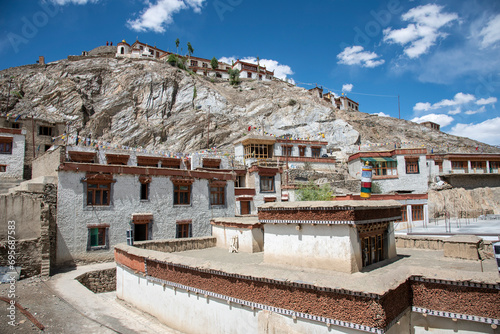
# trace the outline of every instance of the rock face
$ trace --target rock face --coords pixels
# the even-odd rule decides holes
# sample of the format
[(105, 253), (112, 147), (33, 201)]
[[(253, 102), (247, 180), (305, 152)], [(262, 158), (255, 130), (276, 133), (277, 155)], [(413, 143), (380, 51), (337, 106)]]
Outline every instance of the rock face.
[(249, 126), (263, 128), (266, 132), (277, 135), (289, 134), (300, 137), (328, 141), (340, 159), (359, 150), (358, 144), (391, 142), (391, 144), (377, 149), (394, 149), (394, 142), (418, 141), (427, 143), (427, 147), (437, 147), (447, 142), (449, 151), (472, 152), (479, 144), (485, 152), (498, 152), (499, 149), (468, 139), (445, 134), (408, 121), (356, 112), (346, 112), (335, 109), (332, 105), (303, 89), (283, 82), (244, 81), (237, 87), (230, 86), (228, 82), (196, 75), (180, 70), (160, 61), (148, 60), (107, 58), (95, 56), (76, 60), (63, 60), (44, 65), (28, 65), (0, 71), (0, 111), (24, 115), (32, 115), (54, 121), (67, 121), (71, 132), (117, 144), (178, 152), (191, 152), (206, 148), (208, 138), (209, 146), (232, 152), (232, 143), (246, 134)]

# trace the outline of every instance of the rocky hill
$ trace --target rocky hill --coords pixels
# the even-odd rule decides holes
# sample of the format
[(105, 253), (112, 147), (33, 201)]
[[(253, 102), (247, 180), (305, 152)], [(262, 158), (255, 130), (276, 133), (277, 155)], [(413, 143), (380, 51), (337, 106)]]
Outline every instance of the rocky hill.
[[(210, 139), (210, 145), (232, 153), (232, 143), (246, 134), (250, 125), (261, 128), (267, 133), (278, 135), (290, 134), (296, 137), (325, 140), (329, 142), (329, 147), (341, 158), (359, 150), (370, 150), (393, 149), (396, 145), (404, 147), (419, 147), (423, 145), (436, 151), (472, 152), (480, 145), (483, 152), (500, 152), (497, 148), (468, 139), (445, 134), (408, 121), (356, 112), (346, 112), (336, 109), (329, 103), (314, 96), (305, 89), (282, 82), (243, 81), (238, 87), (232, 87), (228, 82), (196, 75), (156, 60), (121, 59), (100, 57), (89, 57), (76, 60), (62, 60), (44, 65), (28, 65), (0, 71), (0, 112), (7, 112), (17, 115), (32, 115), (54, 121), (69, 121), (71, 132), (117, 144), (178, 152), (193, 152), (207, 147), (207, 134)], [(209, 114), (209, 135), (207, 132), (207, 118)]]

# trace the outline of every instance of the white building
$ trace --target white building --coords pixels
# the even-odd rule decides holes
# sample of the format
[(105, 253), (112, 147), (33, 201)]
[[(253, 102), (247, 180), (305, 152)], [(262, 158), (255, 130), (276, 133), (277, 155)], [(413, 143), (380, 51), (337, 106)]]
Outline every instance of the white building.
[(149, 45), (145, 43), (140, 42), (137, 40), (130, 46), (125, 40), (121, 40), (123, 41), (117, 44), (117, 50), (116, 57), (141, 58), (156, 59), (160, 59), (162, 56), (170, 54), (169, 52), (160, 49), (154, 46)]
[(233, 69), (238, 69), (240, 72), (240, 79), (255, 79), (265, 81), (271, 81), (274, 76), (274, 71), (268, 71), (265, 66), (263, 66), (251, 63), (241, 61), (238, 59), (233, 65)]
[(22, 180), (23, 176), (25, 151), (25, 131), (21, 129), (4, 128), (0, 128), (0, 179), (5, 180)]
[(367, 162), (372, 165), (373, 169), (372, 180), (372, 190), (374, 182), (378, 186), (381, 193), (400, 192), (398, 193), (425, 193), (428, 189), (428, 175), (426, 161), (426, 149), (398, 149), (390, 151), (368, 152), (360, 152), (350, 156), (348, 160), (348, 167), (349, 173), (353, 178), (361, 179), (361, 174), (362, 166)]
[(340, 102), (340, 108), (341, 110), (350, 111), (359, 111), (359, 103), (352, 100), (346, 96), (343, 95), (338, 98)]
[(234, 192), (234, 181), (231, 173), (220, 171), (187, 170), (182, 159), (168, 158), (160, 156), (135, 154), (125, 151), (96, 151), (90, 148), (70, 147), (67, 150), (59, 148), (60, 155), (52, 153), (54, 157), (49, 161), (42, 159), (44, 167), (35, 164), (34, 168), (57, 169), (58, 186), (57, 205), (57, 264), (62, 263), (111, 259), (113, 255), (113, 245), (127, 241), (127, 231), (132, 230), (134, 241), (174, 238), (198, 237), (211, 235), (210, 219), (214, 217), (234, 216), (235, 209)]

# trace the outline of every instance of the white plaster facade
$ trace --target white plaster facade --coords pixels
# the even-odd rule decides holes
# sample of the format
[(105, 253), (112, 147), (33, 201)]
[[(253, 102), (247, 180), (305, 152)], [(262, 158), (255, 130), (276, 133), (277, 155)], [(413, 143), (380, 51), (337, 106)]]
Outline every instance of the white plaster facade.
[[(264, 262), (271, 263), (332, 270), (350, 273), (360, 271), (363, 267), (362, 262), (361, 245), (358, 236), (357, 229), (353, 226), (345, 224), (333, 224), (329, 226), (325, 224), (273, 224), (267, 223), (264, 227), (265, 248), (264, 253)], [(394, 233), (388, 233), (387, 249), (388, 251), (387, 258), (392, 258), (396, 256)], [(393, 231), (393, 224), (389, 223), (389, 231)]]
[[(0, 179), (5, 180), (23, 180), (23, 175), (25, 156), (25, 131), (17, 129), (6, 129), (0, 128), (0, 141), (1, 145), (5, 145), (3, 150), (4, 152), (0, 152)], [(10, 147), (10, 150), (7, 148)]]
[[(159, 176), (153, 177), (149, 187), (150, 193), (149, 201), (140, 200), (140, 188), (139, 175), (112, 175), (116, 182), (112, 185), (111, 194), (111, 202), (109, 206), (86, 206), (86, 200), (85, 183), (81, 181), (85, 178), (86, 172), (59, 171), (58, 184), (57, 217), (58, 217), (57, 262), (61, 263), (72, 260), (94, 260), (103, 257), (112, 257), (112, 246), (126, 241), (126, 231), (132, 228), (132, 215), (136, 213), (150, 213), (154, 216), (151, 222), (149, 240), (176, 238), (176, 222), (180, 220), (192, 220), (192, 237), (207, 236), (211, 235), (210, 219), (214, 217), (225, 217), (234, 215), (235, 205), (234, 196), (229, 195), (234, 193), (233, 181), (228, 181), (226, 187), (226, 204), (222, 206), (211, 206), (209, 202), (209, 190), (208, 179), (196, 179), (192, 185), (191, 196), (191, 205), (174, 205), (173, 195), (174, 191), (172, 181), (166, 176)], [(109, 224), (108, 232), (109, 246), (107, 250), (88, 250), (88, 228), (96, 224)]]
[(233, 243), (233, 238), (236, 239), (236, 251), (249, 253), (262, 252), (264, 247), (264, 233), (263, 228), (256, 218), (249, 218), (236, 217), (232, 218), (217, 218), (212, 220), (212, 236), (217, 238), (216, 247), (229, 250)]
[(254, 64), (238, 60), (233, 64), (233, 69), (238, 69), (240, 72), (240, 79), (253, 79), (265, 81), (271, 81), (274, 76), (274, 71), (268, 71), (265, 66), (259, 66), (256, 64)]
[[(388, 152), (391, 160), (395, 160), (397, 167), (395, 170), (388, 170), (387, 175), (377, 175), (373, 171), (372, 180), (372, 189), (375, 182), (378, 185), (381, 193), (399, 192), (426, 193), (428, 189), (428, 173), (426, 156), (424, 150), (418, 153), (414, 153), (414, 157), (418, 159), (418, 173), (407, 173), (406, 158), (411, 150), (400, 150), (400, 152), (395, 151)], [(377, 157), (379, 152), (362, 152), (350, 157), (348, 164), (349, 175), (360, 180), (362, 168), (365, 162), (365, 158), (369, 158), (372, 156)]]

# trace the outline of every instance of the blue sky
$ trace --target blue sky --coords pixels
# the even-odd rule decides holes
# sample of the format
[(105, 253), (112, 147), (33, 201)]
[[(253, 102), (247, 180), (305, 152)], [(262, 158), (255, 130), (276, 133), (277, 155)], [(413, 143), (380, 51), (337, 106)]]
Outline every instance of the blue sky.
[(175, 40), (179, 37), (184, 54), (187, 42), (192, 44), (195, 56), (225, 60), (258, 58), (278, 76), (289, 78), (302, 87), (313, 88), (316, 84), (339, 95), (343, 92), (359, 103), (361, 112), (398, 117), (398, 94), (401, 102), (401, 118), (417, 121), (430, 120), (440, 124), (442, 131), (475, 139), (494, 145), (500, 145), (500, 115), (497, 106), (500, 95), (500, 1), (492, 0), (453, 1), (449, 0), (425, 1), (394, 0), (382, 1), (367, 0), (281, 1), (239, 0), (19, 0), (0, 2), (0, 69), (34, 63), (42, 54), (49, 63), (113, 41), (114, 45), (124, 39), (131, 44), (136, 38), (164, 50), (175, 51)]

